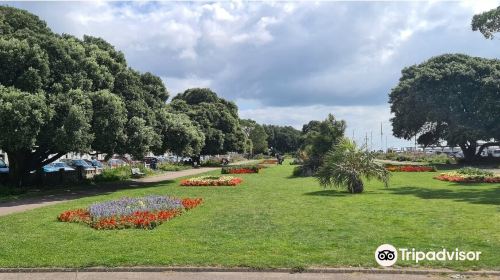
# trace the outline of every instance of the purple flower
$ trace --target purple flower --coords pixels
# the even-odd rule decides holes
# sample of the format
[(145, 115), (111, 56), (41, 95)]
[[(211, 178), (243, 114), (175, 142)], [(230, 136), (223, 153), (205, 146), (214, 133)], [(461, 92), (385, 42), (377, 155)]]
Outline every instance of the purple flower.
[(142, 212), (149, 211), (169, 210), (176, 209), (182, 209), (183, 207), (181, 199), (173, 198), (166, 196), (151, 195), (146, 197), (132, 198), (126, 197), (116, 200), (107, 201), (105, 202), (92, 204), (88, 209), (92, 219), (96, 219), (117, 216), (124, 216), (131, 215), (138, 211)]

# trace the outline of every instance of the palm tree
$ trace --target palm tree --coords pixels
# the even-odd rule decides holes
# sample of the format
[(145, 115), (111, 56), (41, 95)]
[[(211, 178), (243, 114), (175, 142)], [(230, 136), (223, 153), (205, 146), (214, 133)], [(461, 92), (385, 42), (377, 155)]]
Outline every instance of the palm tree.
[(363, 192), (364, 188), (362, 177), (369, 179), (375, 178), (383, 182), (387, 188), (390, 176), (390, 172), (374, 161), (375, 157), (373, 153), (359, 147), (351, 140), (347, 138), (342, 138), (325, 156), (323, 165), (318, 170), (316, 176), (320, 184), (324, 187), (346, 187), (349, 192), (354, 193), (359, 193)]

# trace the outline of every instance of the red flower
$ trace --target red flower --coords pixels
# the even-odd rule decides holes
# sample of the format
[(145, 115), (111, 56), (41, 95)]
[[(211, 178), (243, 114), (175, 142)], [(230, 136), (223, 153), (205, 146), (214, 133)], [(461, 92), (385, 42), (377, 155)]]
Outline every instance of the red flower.
[(496, 176), (496, 177), (473, 178), (464, 177), (459, 175), (440, 174), (442, 175), (440, 175), (433, 178), (435, 179), (445, 181), (461, 183), (500, 183), (500, 177)]
[[(162, 210), (153, 212), (145, 211), (137, 211), (130, 215), (124, 216), (100, 218), (93, 221), (89, 213), (86, 209), (77, 209), (63, 212), (58, 217), (59, 220), (65, 222), (82, 222), (88, 224), (93, 228), (98, 229), (113, 229), (132, 228), (153, 229), (158, 225), (175, 217), (182, 214), (182, 209)], [(185, 198), (181, 200), (184, 210), (189, 210), (195, 208), (203, 202), (203, 198)]]
[(85, 209), (78, 209), (74, 210), (69, 210), (62, 213), (58, 216), (58, 220), (60, 221), (67, 222), (84, 222), (86, 223), (90, 221), (90, 213)]
[(408, 165), (394, 165), (392, 166), (388, 166), (385, 168), (389, 171), (396, 172), (431, 172), (435, 171), (435, 168), (433, 167), (428, 166)]
[(196, 207), (202, 203), (203, 201), (203, 199), (201, 198), (192, 199), (188, 198), (184, 198), (182, 201), (182, 203), (185, 209), (189, 209), (188, 210)]

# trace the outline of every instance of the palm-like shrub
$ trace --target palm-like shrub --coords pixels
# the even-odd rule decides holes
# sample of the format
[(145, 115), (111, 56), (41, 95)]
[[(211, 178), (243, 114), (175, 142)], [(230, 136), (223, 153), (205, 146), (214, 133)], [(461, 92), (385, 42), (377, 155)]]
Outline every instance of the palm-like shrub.
[(320, 183), (324, 187), (330, 187), (334, 186), (339, 188), (344, 187), (351, 193), (361, 193), (364, 189), (362, 178), (370, 179), (374, 178), (383, 182), (387, 187), (390, 176), (390, 172), (385, 169), (382, 165), (377, 164), (374, 160), (375, 154), (360, 148), (352, 141), (346, 138), (342, 138), (327, 154), (322, 165), (317, 171), (316, 176)]

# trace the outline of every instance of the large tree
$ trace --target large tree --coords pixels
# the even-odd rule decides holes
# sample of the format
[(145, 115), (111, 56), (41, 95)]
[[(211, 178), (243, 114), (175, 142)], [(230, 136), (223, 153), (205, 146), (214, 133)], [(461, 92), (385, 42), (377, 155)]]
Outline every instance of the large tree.
[[(160, 78), (148, 73), (142, 74), (128, 67), (123, 54), (102, 39), (86, 36), (82, 40), (69, 35), (59, 35), (52, 32), (41, 19), (25, 11), (8, 7), (0, 7), (0, 95), (0, 148), (7, 153), (10, 165), (10, 178), (14, 184), (20, 186), (30, 171), (39, 169), (44, 165), (54, 161), (69, 152), (95, 152), (109, 155), (127, 153), (139, 158), (153, 150), (159, 153), (171, 150), (198, 153), (203, 136), (193, 131), (194, 127), (185, 116), (167, 115), (163, 112), (168, 93)], [(175, 141), (178, 137), (187, 138), (196, 140)], [(181, 142), (189, 146), (179, 148)]]
[(297, 151), (300, 146), (301, 132), (298, 130), (290, 126), (266, 125), (263, 125), (264, 130), (268, 136), (267, 140), (268, 144), (275, 152), (284, 153), (293, 153)]
[(229, 152), (236, 152), (244, 150), (246, 137), (239, 122), (238, 109), (235, 103), (226, 100), (217, 96), (217, 94), (208, 88), (193, 88), (175, 96), (170, 104), (170, 111), (177, 113), (182, 113), (188, 115), (191, 120), (195, 122), (202, 131), (205, 137), (204, 147), (201, 150), (201, 154), (208, 155), (214, 155)]
[(471, 23), (473, 31), (480, 31), (486, 39), (494, 39), (494, 33), (500, 32), (500, 7), (474, 16)]
[(268, 144), (267, 140), (268, 136), (262, 125), (259, 124), (253, 120), (249, 119), (240, 120), (241, 125), (244, 131), (248, 138), (251, 142), (252, 149), (251, 154), (255, 154), (264, 153), (268, 151)]
[(397, 86), (390, 93), (391, 110), (394, 115), (392, 122), (394, 135), (401, 138), (410, 139), (417, 136), (420, 143), (425, 144), (442, 140), (446, 140), (448, 145), (457, 145), (461, 147), (466, 160), (473, 160), (486, 146), (496, 144), (492, 141), (478, 148), (478, 140), (489, 141), (493, 139), (500, 139), (500, 80), (500, 61), (458, 54), (447, 54), (432, 58), (421, 64), (408, 67), (402, 70), (402, 75)]
[(322, 165), (325, 156), (338, 142), (344, 135), (346, 127), (346, 124), (344, 120), (337, 120), (331, 113), (324, 121), (311, 121), (303, 127), (301, 154), (305, 157), (305, 167), (314, 172)]

